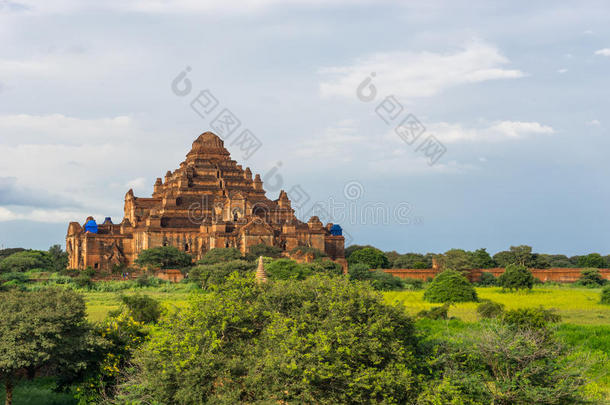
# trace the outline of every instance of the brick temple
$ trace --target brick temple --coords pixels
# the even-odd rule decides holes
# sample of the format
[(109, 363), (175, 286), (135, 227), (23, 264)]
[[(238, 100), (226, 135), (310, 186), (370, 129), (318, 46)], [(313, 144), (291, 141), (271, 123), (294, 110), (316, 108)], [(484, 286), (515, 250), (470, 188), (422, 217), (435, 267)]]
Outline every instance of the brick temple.
[(132, 266), (139, 253), (146, 249), (162, 246), (173, 246), (186, 252), (198, 259), (212, 248), (233, 247), (246, 254), (252, 246), (262, 244), (279, 247), (285, 256), (289, 256), (298, 246), (312, 247), (324, 252), (333, 260), (345, 267), (344, 244), (341, 227), (331, 223), (323, 225), (317, 216), (312, 216), (306, 223), (297, 219), (286, 192), (281, 190), (276, 200), (267, 199), (260, 174), (253, 176), (250, 168), (244, 168), (232, 159), (222, 140), (212, 132), (205, 132), (194, 141), (185, 161), (174, 172), (168, 171), (163, 179), (157, 178), (151, 198), (136, 197), (131, 189), (125, 196), (123, 220), (117, 225), (109, 218), (98, 224), (93, 217), (88, 217), (82, 225), (75, 221), (69, 224), (66, 240), (66, 249), (69, 255), (69, 268), (82, 269), (89, 267), (94, 269), (109, 270), (115, 267)]

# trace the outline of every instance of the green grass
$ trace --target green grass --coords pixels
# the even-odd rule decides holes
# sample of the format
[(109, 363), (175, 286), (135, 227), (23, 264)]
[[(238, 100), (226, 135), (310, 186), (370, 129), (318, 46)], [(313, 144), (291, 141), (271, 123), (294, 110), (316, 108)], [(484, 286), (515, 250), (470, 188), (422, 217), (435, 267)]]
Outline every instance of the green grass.
[[(610, 325), (610, 306), (599, 304), (601, 289), (593, 289), (558, 286), (535, 286), (531, 291), (509, 292), (503, 292), (501, 288), (495, 287), (476, 287), (477, 292), (480, 299), (487, 299), (504, 304), (507, 309), (542, 306), (546, 308), (554, 308), (562, 317), (563, 322), (580, 325)], [(439, 305), (423, 301), (423, 290), (419, 291), (405, 291), (384, 293), (386, 301), (391, 303), (397, 301), (404, 305), (408, 313), (414, 315), (424, 309)], [(456, 317), (467, 322), (474, 322), (478, 320), (476, 312), (477, 303), (461, 303), (450, 306), (449, 316)]]
[[(53, 378), (37, 378), (31, 381), (25, 380), (21, 380), (15, 385), (13, 393), (13, 405), (70, 405), (78, 403), (71, 393), (62, 393), (54, 392), (55, 382)], [(0, 386), (0, 400), (4, 400), (5, 397), (4, 382)]]
[(119, 294), (130, 295), (140, 293), (150, 296), (160, 301), (165, 307), (169, 309), (177, 307), (183, 307), (187, 304), (188, 300), (192, 293), (187, 291), (180, 290), (176, 291), (163, 291), (153, 288), (141, 288), (117, 292), (95, 292), (83, 291), (87, 307), (87, 312), (89, 320), (94, 322), (103, 320), (110, 311), (117, 309), (120, 307), (119, 298)]

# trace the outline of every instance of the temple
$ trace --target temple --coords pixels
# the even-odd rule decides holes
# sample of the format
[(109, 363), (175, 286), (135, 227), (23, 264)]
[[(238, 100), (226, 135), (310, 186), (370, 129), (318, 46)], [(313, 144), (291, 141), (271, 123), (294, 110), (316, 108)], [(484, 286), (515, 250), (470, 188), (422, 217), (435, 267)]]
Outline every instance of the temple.
[(253, 245), (264, 244), (281, 248), (284, 256), (290, 256), (299, 246), (312, 247), (326, 253), (329, 258), (345, 266), (344, 249), (344, 239), (340, 225), (330, 223), (324, 226), (316, 216), (312, 216), (307, 223), (297, 220), (286, 192), (281, 190), (277, 200), (267, 199), (260, 174), (253, 175), (249, 168), (244, 169), (232, 159), (222, 140), (212, 132), (205, 132), (193, 142), (192, 148), (177, 170), (167, 172), (164, 179), (157, 178), (151, 198), (136, 197), (131, 189), (126, 193), (124, 207), (124, 219), (117, 225), (108, 217), (99, 225), (93, 217), (88, 217), (83, 225), (73, 221), (69, 225), (66, 240), (66, 249), (69, 255), (69, 267), (75, 269), (89, 268), (104, 270), (135, 265), (134, 261), (143, 250), (161, 246), (173, 246), (190, 254), (195, 260), (200, 259), (210, 249), (222, 247), (236, 247), (245, 255)]

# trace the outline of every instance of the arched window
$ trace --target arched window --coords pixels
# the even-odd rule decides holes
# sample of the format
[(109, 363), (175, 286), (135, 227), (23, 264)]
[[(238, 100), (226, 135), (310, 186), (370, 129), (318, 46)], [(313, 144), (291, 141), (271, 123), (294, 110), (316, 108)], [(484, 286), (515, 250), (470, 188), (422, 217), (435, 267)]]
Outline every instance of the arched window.
[(187, 251), (189, 251), (189, 245), (187, 244), (184, 245), (184, 250)]

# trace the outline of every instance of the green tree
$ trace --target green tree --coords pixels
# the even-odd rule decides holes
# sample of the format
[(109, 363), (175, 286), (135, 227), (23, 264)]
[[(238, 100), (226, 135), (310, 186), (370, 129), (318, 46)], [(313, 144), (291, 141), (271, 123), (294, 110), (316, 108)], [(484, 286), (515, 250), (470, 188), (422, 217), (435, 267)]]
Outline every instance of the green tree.
[(0, 261), (0, 272), (23, 272), (34, 269), (38, 269), (50, 271), (54, 269), (52, 259), (48, 252), (33, 250), (28, 250), (26, 251), (20, 251), (9, 256)]
[(84, 367), (87, 351), (87, 337), (90, 331), (86, 318), (85, 304), (83, 298), (72, 290), (56, 289), (46, 289), (34, 292), (11, 291), (0, 293), (0, 374), (5, 382), (6, 404), (11, 405), (13, 386), (17, 379), (25, 373), (30, 376), (43, 367), (58, 374), (76, 374)]
[(522, 265), (510, 264), (505, 269), (504, 273), (498, 277), (498, 284), (504, 289), (514, 290), (527, 289), (532, 289), (534, 282), (534, 278), (531, 272), (528, 268)]
[(359, 245), (353, 244), (355, 245), (351, 245), (345, 248), (345, 255), (346, 259), (350, 257), (352, 253), (353, 253), (358, 250), (360, 250), (366, 248), (371, 248), (375, 249), (375, 247), (370, 245)]
[(568, 257), (565, 255), (547, 255), (549, 258), (549, 267), (554, 268), (568, 268), (573, 267), (573, 265), (570, 261)]
[(281, 257), (282, 249), (276, 246), (272, 246), (264, 244), (258, 244), (250, 247), (247, 256), (246, 256), (248, 260), (254, 260), (261, 256), (268, 257), (277, 258)]
[(163, 246), (143, 250), (135, 261), (135, 263), (141, 266), (164, 269), (183, 268), (192, 265), (192, 257), (188, 254), (172, 246)]
[(265, 270), (268, 276), (273, 280), (303, 280), (314, 273), (312, 269), (304, 264), (298, 263), (293, 260), (284, 258), (271, 261), (271, 262), (265, 265)]
[(471, 255), (467, 252), (461, 249), (451, 249), (438, 257), (439, 263), (442, 269), (448, 269), (463, 272), (473, 269), (474, 265), (471, 259)]
[(436, 276), (424, 293), (423, 299), (430, 302), (444, 303), (478, 301), (476, 292), (471, 283), (460, 273), (454, 270), (445, 270)]
[(193, 282), (199, 283), (205, 290), (214, 285), (220, 285), (224, 284), (232, 273), (236, 272), (244, 276), (253, 272), (255, 268), (255, 263), (242, 260), (233, 260), (226, 262), (219, 262), (214, 264), (204, 265), (198, 265), (190, 269), (188, 279)]
[(56, 244), (51, 246), (48, 251), (53, 267), (54, 271), (60, 271), (66, 269), (68, 265), (68, 254), (62, 250), (61, 245)]
[(401, 306), (391, 306), (363, 283), (351, 283), (343, 277), (329, 278), (315, 276), (300, 282), (291, 280), (260, 284), (251, 279), (233, 277), (221, 290), (195, 297), (187, 309), (161, 326), (136, 356), (134, 373), (120, 391), (119, 400), (125, 402), (147, 398), (148, 403), (314, 403), (327, 404), (350, 403), (414, 403), (417, 395), (419, 362), (415, 356), (417, 343), (413, 322)]
[(610, 285), (606, 285), (602, 290), (600, 294), (600, 302), (601, 304), (610, 305)]
[(388, 259), (382, 251), (378, 249), (374, 248), (367, 247), (358, 250), (351, 254), (348, 259), (348, 263), (363, 263), (368, 265), (371, 269), (389, 268), (390, 263)]
[(133, 295), (121, 295), (120, 300), (129, 314), (136, 322), (149, 323), (157, 323), (162, 313), (162, 308), (159, 301), (147, 295), (137, 293)]
[(600, 254), (596, 253), (592, 253), (587, 255), (578, 257), (578, 267), (585, 268), (603, 268), (607, 265), (604, 259)]
[(473, 252), (468, 252), (472, 266), (477, 269), (485, 269), (492, 268), (496, 267), (496, 264), (484, 247)]
[(214, 264), (242, 259), (241, 253), (238, 249), (234, 248), (214, 248), (206, 252), (202, 259), (197, 262), (197, 264)]
[(577, 282), (577, 284), (588, 287), (597, 287), (605, 285), (606, 280), (603, 279), (600, 272), (598, 268), (584, 268), (581, 272), (579, 279)]
[(413, 253), (405, 253), (407, 254), (401, 255), (394, 260), (392, 264), (393, 268), (419, 269), (431, 268), (431, 260), (427, 257), (421, 254)]

